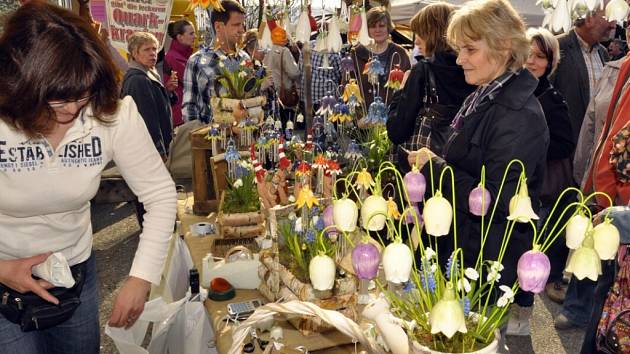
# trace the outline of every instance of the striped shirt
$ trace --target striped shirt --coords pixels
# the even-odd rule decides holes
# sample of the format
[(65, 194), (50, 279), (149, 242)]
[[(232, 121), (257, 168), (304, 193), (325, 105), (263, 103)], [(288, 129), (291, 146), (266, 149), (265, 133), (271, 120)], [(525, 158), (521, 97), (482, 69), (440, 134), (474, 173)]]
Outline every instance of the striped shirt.
[(600, 56), (598, 51), (595, 46), (592, 46), (585, 42), (576, 32), (576, 36), (580, 45), (581, 51), (584, 59), (588, 74), (589, 84), (589, 96), (591, 99), (596, 89), (597, 82), (598, 82), (602, 75), (604, 64)]

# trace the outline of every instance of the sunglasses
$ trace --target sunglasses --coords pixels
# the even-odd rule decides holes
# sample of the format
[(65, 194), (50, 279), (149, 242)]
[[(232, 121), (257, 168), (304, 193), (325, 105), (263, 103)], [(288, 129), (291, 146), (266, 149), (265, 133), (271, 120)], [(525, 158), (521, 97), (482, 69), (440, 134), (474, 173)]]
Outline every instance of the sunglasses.
[(94, 95), (90, 95), (78, 99), (76, 100), (62, 100), (48, 101), (48, 103), (49, 107), (54, 108), (62, 108), (66, 105), (70, 103), (76, 103), (81, 105), (87, 103), (93, 96)]

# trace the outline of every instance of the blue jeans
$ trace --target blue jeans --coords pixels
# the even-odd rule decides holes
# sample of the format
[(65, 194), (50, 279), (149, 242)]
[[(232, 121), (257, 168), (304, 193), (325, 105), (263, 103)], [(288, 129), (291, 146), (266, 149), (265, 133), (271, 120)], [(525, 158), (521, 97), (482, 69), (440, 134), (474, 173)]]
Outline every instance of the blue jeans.
[(87, 262), (85, 283), (80, 297), (81, 303), (69, 320), (54, 327), (40, 331), (22, 332), (19, 326), (7, 320), (0, 314), (0, 352), (4, 354), (86, 354), (99, 353), (100, 347), (100, 339), (98, 309), (98, 292), (95, 257), (91, 256)]
[(569, 321), (575, 325), (582, 327), (586, 327), (589, 322), (593, 307), (593, 296), (597, 283), (586, 278), (582, 280), (579, 280), (573, 276), (570, 281), (569, 284), (561, 313), (566, 316)]

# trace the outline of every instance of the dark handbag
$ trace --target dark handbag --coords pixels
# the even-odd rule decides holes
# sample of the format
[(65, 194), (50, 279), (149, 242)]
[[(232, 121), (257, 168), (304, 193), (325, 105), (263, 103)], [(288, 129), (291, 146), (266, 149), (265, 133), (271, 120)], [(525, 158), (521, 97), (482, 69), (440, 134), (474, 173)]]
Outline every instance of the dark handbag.
[[(442, 106), (438, 104), (438, 99), (435, 78), (434, 74), (430, 68), (426, 59), (422, 59), (420, 63), (423, 73), (425, 93), (422, 101), (423, 105), (418, 113), (413, 132), (407, 141), (399, 145), (409, 151), (415, 151), (423, 147), (432, 148), (431, 142), (433, 125), (442, 119)], [(411, 169), (407, 160), (407, 154), (399, 153), (398, 159), (401, 172), (407, 172)]]
[(540, 194), (540, 200), (546, 203), (554, 202), (562, 192), (565, 189), (575, 185), (573, 178), (573, 173), (571, 161), (568, 157), (564, 159), (552, 160), (547, 161), (547, 165), (545, 170), (543, 183)]
[(284, 85), (284, 78), (283, 80), (284, 72), (283, 67), (284, 57), (283, 52), (281, 52), (280, 75), (280, 82), (279, 99), (281, 104), (286, 108), (291, 108), (296, 107), (299, 103), (299, 97), (295, 83), (292, 83), (291, 87), (287, 90)]
[(56, 287), (48, 290), (48, 292), (59, 300), (59, 305), (55, 305), (43, 299), (32, 292), (22, 293), (0, 284), (0, 313), (8, 320), (13, 323), (18, 324), (23, 332), (27, 332), (35, 330), (43, 330), (57, 325), (64, 322), (70, 318), (81, 303), (80, 296), (86, 277), (85, 271), (87, 260), (70, 268), (76, 284), (71, 288)]

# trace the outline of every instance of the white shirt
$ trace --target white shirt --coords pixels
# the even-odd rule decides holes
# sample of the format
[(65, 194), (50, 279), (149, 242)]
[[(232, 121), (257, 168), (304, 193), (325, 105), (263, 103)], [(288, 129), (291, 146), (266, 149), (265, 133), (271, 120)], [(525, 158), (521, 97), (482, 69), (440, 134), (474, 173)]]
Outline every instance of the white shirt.
[(90, 212), (90, 202), (99, 188), (101, 171), (111, 160), (115, 162), (126, 182), (144, 205), (146, 212), (139, 244), (131, 269), (130, 275), (155, 283), (159, 282), (176, 213), (176, 195), (174, 184), (155, 147), (134, 102), (129, 96), (121, 100), (113, 124), (105, 125), (92, 117), (90, 108), (86, 108), (66, 134), (56, 150), (43, 138), (29, 138), (0, 120), (0, 259), (24, 258), (47, 252), (62, 252), (71, 265), (81, 263), (90, 257), (92, 243), (92, 232)]

